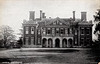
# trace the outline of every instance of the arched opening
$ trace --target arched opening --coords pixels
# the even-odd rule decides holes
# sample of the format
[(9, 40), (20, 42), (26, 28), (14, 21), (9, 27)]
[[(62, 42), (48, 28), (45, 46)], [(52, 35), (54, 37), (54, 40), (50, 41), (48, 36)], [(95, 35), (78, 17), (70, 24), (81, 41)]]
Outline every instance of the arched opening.
[(55, 39), (55, 47), (59, 48), (60, 46), (60, 41), (57, 37), (57, 39)]
[(62, 47), (65, 48), (67, 47), (67, 39), (63, 39), (62, 42)]
[(46, 47), (46, 45), (47, 39), (45, 38), (43, 38), (42, 43), (42, 47)]
[(51, 48), (52, 46), (52, 39), (50, 39), (52, 38), (48, 39), (48, 47)]
[(68, 41), (69, 47), (72, 47), (72, 39), (69, 39)]

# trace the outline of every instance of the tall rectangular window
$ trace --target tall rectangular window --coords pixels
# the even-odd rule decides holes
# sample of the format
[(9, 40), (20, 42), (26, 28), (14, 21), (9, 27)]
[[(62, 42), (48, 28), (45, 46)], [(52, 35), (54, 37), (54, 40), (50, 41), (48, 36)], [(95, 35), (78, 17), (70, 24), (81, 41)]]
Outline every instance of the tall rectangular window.
[(41, 41), (39, 37), (38, 39), (38, 44), (42, 44), (39, 42)]
[(75, 38), (75, 45), (77, 45), (77, 38)]
[(70, 34), (72, 34), (72, 28), (70, 28)]
[(84, 44), (84, 38), (81, 38), (80, 43), (82, 47)]
[(51, 34), (51, 28), (47, 28), (47, 34)]
[(31, 34), (34, 34), (34, 27), (31, 27)]
[(86, 34), (89, 35), (90, 33), (90, 29), (88, 27), (86, 30)]
[(56, 28), (56, 35), (59, 35), (59, 28)]
[(29, 38), (27, 37), (25, 37), (25, 44), (28, 44), (29, 42)]
[(43, 28), (42, 31), (42, 32), (45, 36), (46, 32), (46, 28)]
[(77, 30), (75, 30), (75, 35), (77, 35)]
[(64, 28), (61, 28), (60, 30), (60, 34), (65, 34), (65, 32)]
[(90, 39), (88, 38), (86, 38), (85, 46), (89, 45), (90, 41)]
[(38, 34), (40, 35), (40, 30), (38, 30)]
[(81, 35), (84, 35), (84, 28), (81, 28)]
[(31, 37), (31, 44), (34, 44), (34, 37)]
[(25, 27), (25, 34), (29, 34), (29, 27)]

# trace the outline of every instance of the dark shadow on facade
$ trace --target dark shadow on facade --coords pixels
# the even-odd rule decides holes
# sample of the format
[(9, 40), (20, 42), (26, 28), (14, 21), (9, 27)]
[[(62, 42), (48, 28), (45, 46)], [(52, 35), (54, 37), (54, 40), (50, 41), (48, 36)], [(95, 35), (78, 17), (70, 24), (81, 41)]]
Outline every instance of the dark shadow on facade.
[(57, 39), (55, 39), (55, 47), (58, 48), (60, 47), (60, 41), (57, 37)]

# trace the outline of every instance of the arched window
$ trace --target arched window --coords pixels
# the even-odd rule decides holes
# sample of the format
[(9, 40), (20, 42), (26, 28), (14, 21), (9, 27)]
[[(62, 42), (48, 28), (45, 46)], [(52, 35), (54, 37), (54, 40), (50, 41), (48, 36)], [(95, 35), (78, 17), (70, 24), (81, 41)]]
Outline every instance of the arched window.
[(67, 39), (64, 38), (62, 41), (62, 47), (66, 48), (67, 46)]
[(55, 47), (59, 48), (60, 46), (60, 39), (58, 38), (56, 39), (55, 40)]
[(46, 47), (46, 44), (47, 40), (48, 39), (44, 38), (42, 40), (42, 47)]
[(70, 38), (68, 41), (69, 47), (72, 47), (73, 40)]
[(52, 39), (50, 37), (48, 40), (48, 47), (50, 47), (50, 48), (54, 46), (52, 46), (53, 42), (52, 44)]

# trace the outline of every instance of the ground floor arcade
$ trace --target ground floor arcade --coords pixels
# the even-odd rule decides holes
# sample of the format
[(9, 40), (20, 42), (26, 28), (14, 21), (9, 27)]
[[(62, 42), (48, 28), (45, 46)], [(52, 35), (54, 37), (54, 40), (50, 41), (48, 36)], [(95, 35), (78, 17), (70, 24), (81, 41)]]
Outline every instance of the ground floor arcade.
[(57, 37), (52, 37), (54, 38), (50, 37), (52, 38), (48, 37), (43, 37), (42, 40), (42, 47), (46, 48), (44, 47), (51, 48), (63, 48), (72, 47), (73, 45), (73, 37), (63, 37), (65, 38)]

